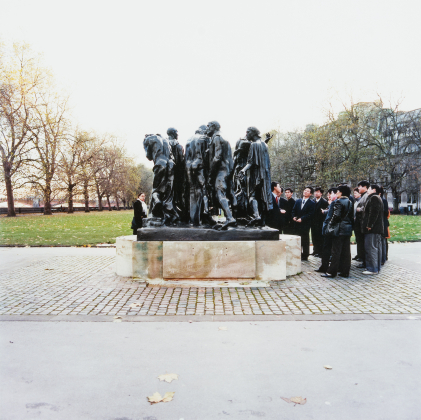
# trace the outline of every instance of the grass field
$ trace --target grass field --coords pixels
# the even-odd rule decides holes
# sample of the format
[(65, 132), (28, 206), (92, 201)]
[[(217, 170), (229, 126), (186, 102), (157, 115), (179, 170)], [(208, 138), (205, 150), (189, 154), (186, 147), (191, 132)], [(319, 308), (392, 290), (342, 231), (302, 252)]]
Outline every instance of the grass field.
[(28, 215), (12, 218), (0, 217), (0, 245), (20, 245), (37, 246), (44, 245), (53, 246), (62, 245), (71, 246), (94, 245), (100, 243), (115, 243), (116, 236), (131, 235), (132, 231), (130, 227), (133, 216), (133, 210), (128, 210), (124, 211), (108, 211), (84, 213), (83, 212), (71, 214), (61, 213), (50, 216), (38, 215)]
[[(115, 243), (116, 236), (131, 235), (132, 231), (130, 227), (133, 216), (133, 210), (108, 212), (110, 211), (84, 213), (64, 214), (56, 214), (52, 216), (35, 215), (12, 218), (0, 217), (0, 245), (51, 246), (72, 246), (95, 245), (101, 243)], [(389, 219), (390, 223), (391, 241), (421, 241), (421, 217), (415, 216), (404, 216), (394, 215)]]

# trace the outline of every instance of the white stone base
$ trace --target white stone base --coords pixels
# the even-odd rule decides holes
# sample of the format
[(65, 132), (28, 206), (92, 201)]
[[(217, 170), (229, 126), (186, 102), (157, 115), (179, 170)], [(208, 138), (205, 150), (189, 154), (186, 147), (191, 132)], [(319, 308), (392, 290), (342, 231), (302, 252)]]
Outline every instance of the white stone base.
[(295, 275), (301, 272), (301, 237), (296, 235), (279, 234), (280, 240), (286, 242), (286, 256), (287, 254), (286, 263), (286, 275), (289, 276)]
[(300, 247), (300, 238), (292, 235), (283, 235), (280, 241), (155, 241), (137, 241), (135, 235), (117, 237), (116, 244), (117, 249), (116, 270), (117, 275), (135, 278), (151, 284), (162, 284), (187, 285), (193, 282), (202, 286), (230, 287), (265, 286), (271, 281), (286, 280), (289, 265), (291, 274), (295, 274), (301, 270), (300, 249), (297, 268), (295, 253), (297, 253), (297, 238)]

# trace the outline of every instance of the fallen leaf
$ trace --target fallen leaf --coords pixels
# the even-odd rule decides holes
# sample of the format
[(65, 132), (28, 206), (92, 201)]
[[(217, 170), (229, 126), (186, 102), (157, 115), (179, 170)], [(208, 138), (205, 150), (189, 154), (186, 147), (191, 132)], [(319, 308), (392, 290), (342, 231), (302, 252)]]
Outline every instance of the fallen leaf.
[(161, 381), (165, 381), (169, 383), (170, 383), (174, 380), (178, 380), (178, 375), (173, 373), (169, 373), (171, 374), (163, 374), (158, 376), (158, 379)]
[(163, 398), (158, 392), (155, 392), (153, 395), (148, 397), (149, 402), (152, 404), (160, 402), (164, 399)]
[(307, 401), (305, 397), (304, 400), (301, 396), (299, 397), (294, 397), (288, 398), (282, 397), (280, 398), (289, 403), (299, 404), (302, 405), (306, 404)]
[(168, 402), (172, 400), (175, 393), (176, 392), (166, 392), (162, 401), (163, 402)]
[(329, 365), (324, 365), (324, 368), (328, 370), (331, 370), (333, 368)]
[(219, 329), (220, 330), (226, 331), (228, 328), (223, 326), (220, 326)]
[(130, 303), (129, 307), (132, 308), (140, 307), (141, 305), (141, 303), (139, 302), (135, 302), (131, 304)]
[(164, 397), (163, 397), (157, 392), (156, 391), (153, 395), (148, 397), (148, 399), (151, 404), (155, 404), (161, 402), (167, 402), (172, 401), (175, 392), (169, 392), (165, 393)]

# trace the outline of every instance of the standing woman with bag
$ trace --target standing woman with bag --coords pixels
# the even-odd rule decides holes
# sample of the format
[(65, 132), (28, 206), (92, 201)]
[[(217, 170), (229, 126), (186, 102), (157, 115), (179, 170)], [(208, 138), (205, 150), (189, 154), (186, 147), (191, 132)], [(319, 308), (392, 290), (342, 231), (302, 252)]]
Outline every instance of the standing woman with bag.
[(352, 203), (349, 199), (351, 192), (350, 188), (345, 185), (338, 186), (337, 198), (334, 204), (334, 210), (332, 218), (327, 228), (328, 232), (333, 236), (332, 241), (332, 256), (330, 265), (325, 275), (321, 276), (331, 278), (336, 277), (337, 273), (341, 277), (349, 277), (349, 273), (351, 265), (351, 260), (350, 239), (352, 235), (354, 214), (354, 209)]

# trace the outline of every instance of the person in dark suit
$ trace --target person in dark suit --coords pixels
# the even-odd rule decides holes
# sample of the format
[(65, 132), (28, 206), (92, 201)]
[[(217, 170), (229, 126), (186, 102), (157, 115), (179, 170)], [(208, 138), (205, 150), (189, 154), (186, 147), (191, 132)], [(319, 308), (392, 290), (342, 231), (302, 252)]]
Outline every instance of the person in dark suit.
[(333, 216), (334, 210), (334, 204), (337, 198), (337, 188), (330, 188), (328, 191), (329, 206), (328, 209), (323, 210), (325, 217), (322, 228), (323, 239), (322, 258), (321, 266), (315, 270), (317, 272), (326, 273), (329, 267), (330, 258), (332, 253), (332, 237), (325, 235), (328, 225)]
[(132, 222), (132, 227), (134, 236), (135, 235), (137, 235), (137, 229), (143, 228), (142, 227), (142, 220), (147, 217), (147, 207), (145, 201), (145, 195), (144, 193), (140, 193), (137, 200), (133, 203), (134, 215)]
[(323, 245), (323, 236), (322, 231), (323, 223), (325, 219), (325, 215), (323, 211), (328, 208), (328, 202), (322, 197), (324, 192), (321, 187), (317, 187), (314, 192), (315, 210), (314, 218), (313, 218), (311, 226), (311, 234), (313, 245), (313, 255), (317, 257), (321, 257)]
[(279, 197), (282, 192), (278, 182), (271, 182), (272, 198), (272, 209), (268, 211), (266, 218), (266, 225), (274, 229), (281, 230), (281, 215), (279, 205)]
[(315, 203), (310, 198), (314, 191), (312, 187), (306, 187), (303, 192), (303, 198), (296, 201), (294, 207), (292, 211), (293, 220), (295, 223), (295, 227), (298, 234), (301, 238), (301, 245), (302, 249), (301, 258), (302, 261), (307, 261), (308, 259), (310, 248), (310, 242), (309, 233), (311, 225), (315, 210)]
[[(284, 191), (282, 187), (279, 187), (278, 198), (278, 199), (277, 203), (280, 210), (280, 233), (287, 233), (283, 230), (285, 230), (286, 222), (286, 214), (287, 212), (288, 202), (284, 197), (283, 199), (282, 194)], [(292, 213), (292, 208), (291, 211)]]
[(281, 205), (285, 207), (282, 208), (286, 211), (284, 215), (284, 220), (283, 233), (286, 234), (295, 234), (295, 228), (294, 223), (292, 219), (292, 211), (294, 207), (295, 203), (295, 201), (292, 197), (294, 191), (290, 188), (286, 188), (285, 191), (286, 202), (281, 202)]

